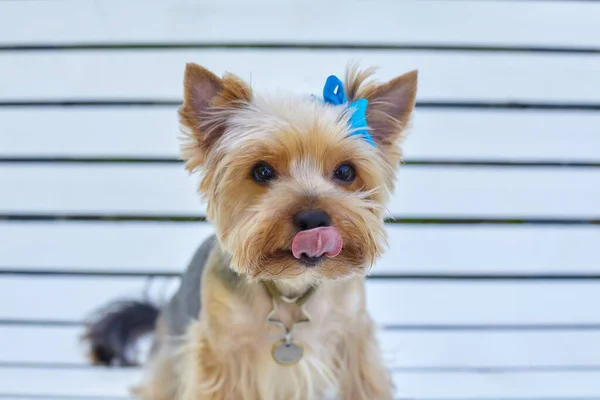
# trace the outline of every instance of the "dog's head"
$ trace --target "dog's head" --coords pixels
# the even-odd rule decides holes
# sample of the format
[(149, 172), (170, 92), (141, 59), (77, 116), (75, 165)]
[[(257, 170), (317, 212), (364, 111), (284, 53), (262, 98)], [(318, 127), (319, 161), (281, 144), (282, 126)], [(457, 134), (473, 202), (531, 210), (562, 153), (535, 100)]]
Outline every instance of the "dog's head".
[(185, 73), (184, 103), (180, 110), (180, 118), (185, 133), (183, 153), (188, 171), (202, 170), (203, 175), (199, 190), (206, 200), (208, 217), (215, 225), (220, 243), (232, 257), (232, 268), (250, 278), (280, 279), (302, 276), (306, 279), (337, 278), (357, 273), (365, 274), (381, 254), (386, 242), (383, 219), (385, 205), (394, 185), (395, 173), (401, 158), (400, 142), (414, 106), (417, 86), (417, 72), (413, 71), (381, 84), (366, 80), (372, 72), (349, 68), (344, 87), (348, 101), (367, 99), (366, 118), (370, 138), (354, 134), (351, 119), (355, 110), (347, 104), (333, 105), (308, 95), (269, 97), (255, 94), (245, 82), (230, 74), (220, 78), (197, 64), (188, 64)]

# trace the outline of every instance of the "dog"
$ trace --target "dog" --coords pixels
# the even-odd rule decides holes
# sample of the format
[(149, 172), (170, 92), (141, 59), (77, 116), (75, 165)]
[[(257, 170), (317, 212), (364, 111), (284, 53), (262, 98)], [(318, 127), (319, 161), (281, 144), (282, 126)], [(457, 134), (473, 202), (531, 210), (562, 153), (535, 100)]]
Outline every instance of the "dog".
[(178, 291), (162, 309), (143, 302), (122, 302), (103, 310), (88, 323), (84, 337), (90, 343), (90, 356), (95, 364), (134, 364), (129, 351), (141, 335), (154, 330), (154, 338), (142, 383), (133, 393), (145, 400), (318, 400), (333, 395), (345, 400), (391, 400), (395, 391), (393, 381), (382, 360), (373, 321), (366, 309), (365, 277), (387, 246), (384, 225), (385, 205), (394, 189), (396, 172), (402, 157), (401, 145), (414, 108), (417, 89), (417, 71), (411, 71), (382, 84), (372, 79), (374, 68), (363, 70), (352, 64), (347, 68), (344, 82), (333, 75), (327, 79), (322, 98), (311, 95), (260, 95), (235, 74), (219, 76), (192, 62), (185, 67), (183, 105), (178, 109), (183, 133), (182, 154), (188, 172), (202, 172), (198, 190), (207, 203), (207, 217), (217, 232), (200, 246), (182, 277)]

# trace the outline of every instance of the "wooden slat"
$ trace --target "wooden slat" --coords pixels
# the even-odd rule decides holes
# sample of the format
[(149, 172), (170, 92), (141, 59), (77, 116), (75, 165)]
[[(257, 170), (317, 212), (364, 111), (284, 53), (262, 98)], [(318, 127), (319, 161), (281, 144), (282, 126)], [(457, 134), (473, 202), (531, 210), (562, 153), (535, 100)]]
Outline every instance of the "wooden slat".
[(179, 134), (179, 126), (176, 107), (142, 109), (138, 108), (80, 109), (41, 109), (37, 108), (15, 109), (0, 109), (0, 131), (12, 133), (8, 135), (0, 135), (0, 156), (62, 156), (81, 157), (88, 156), (121, 157), (162, 157), (179, 158), (179, 144), (177, 138)]
[[(485, 167), (473, 168), (453, 167), (407, 166), (399, 170), (397, 192), (388, 206), (391, 215), (419, 217), (433, 216), (456, 216), (580, 217), (597, 215), (600, 202), (600, 183), (600, 169), (511, 168), (503, 169)], [(201, 214), (203, 210), (195, 190), (197, 178), (188, 176), (181, 165), (132, 165), (17, 165), (2, 169), (0, 173), (0, 187), (13, 188), (0, 197), (0, 213), (114, 213), (188, 215)]]
[[(464, 332), (416, 332), (382, 331), (378, 333), (383, 356), (390, 368), (415, 369), (501, 369), (505, 370), (546, 368), (555, 369), (591, 368), (600, 365), (600, 350), (597, 345), (600, 338), (600, 332), (488, 332), (484, 333)], [(12, 363), (36, 365), (49, 364), (85, 365), (89, 363), (85, 357), (86, 351), (85, 344), (80, 341), (83, 327), (39, 327), (5, 326), (0, 328), (0, 364)], [(24, 346), (14, 346), (20, 342)]]
[(509, 399), (513, 398), (524, 399), (566, 399), (570, 397), (591, 398), (600, 394), (600, 387), (597, 383), (600, 379), (600, 372), (581, 372), (563, 373), (557, 372), (555, 373), (532, 373), (524, 374), (512, 373), (492, 374), (470, 373), (452, 373), (435, 375), (424, 373), (415, 373), (411, 374), (395, 373), (394, 379), (399, 397), (405, 399)]
[(219, 74), (230, 71), (251, 82), (257, 90), (287, 90), (299, 93), (321, 93), (325, 78), (330, 74), (343, 74), (348, 60), (357, 59), (365, 66), (376, 65), (382, 67), (376, 78), (384, 80), (413, 69), (420, 69), (418, 101), (532, 102), (600, 102), (600, 93), (593, 88), (600, 86), (597, 58), (586, 55), (486, 53), (358, 51), (338, 51), (278, 50), (175, 50), (171, 51), (143, 51), (51, 53), (45, 52), (0, 54), (0, 75), (12, 77), (4, 82), (0, 100), (112, 99), (156, 99), (181, 100), (183, 72), (186, 62), (198, 62)]
[[(84, 365), (88, 363), (85, 356), (87, 348), (81, 343), (82, 327), (31, 327), (5, 326), (0, 328), (0, 337), (2, 341), (0, 345), (0, 363), (28, 363), (32, 364), (49, 363), (55, 364), (59, 363), (78, 364)], [(13, 343), (21, 343), (22, 345), (16, 347)]]
[[(551, 283), (503, 283), (499, 282), (474, 284), (467, 282), (412, 282), (368, 281), (367, 288), (369, 309), (378, 323), (386, 325), (401, 324), (449, 324), (453, 325), (470, 324), (567, 324), (594, 323), (598, 321), (597, 304), (600, 282)], [(61, 320), (81, 320), (92, 310), (116, 298), (140, 298), (148, 281), (140, 278), (92, 278), (78, 277), (60, 278), (38, 277), (1, 277), (0, 282), (0, 318), (10, 319)], [(176, 287), (176, 280), (157, 280), (150, 288), (150, 297), (167, 297)]]
[(122, 369), (97, 368), (91, 369), (36, 369), (0, 367), (0, 374), (3, 378), (0, 384), (0, 396), (15, 398), (41, 396), (45, 399), (52, 397), (69, 396), (77, 400), (79, 395), (84, 398), (88, 396), (100, 396), (109, 400), (114, 398), (129, 397), (128, 389), (141, 381), (141, 370), (136, 368)]
[[(425, 373), (405, 373), (397, 372), (393, 375), (399, 398), (424, 399), (522, 399), (526, 398), (553, 399), (581, 398), (590, 399), (600, 395), (600, 387), (596, 384), (600, 379), (600, 372), (546, 373), (504, 373), (500, 374), (456, 373), (433, 374)], [(128, 398), (128, 388), (139, 382), (142, 373), (137, 369), (36, 369), (14, 368), (2, 367), (0, 373), (4, 378), (0, 387), (1, 393), (10, 393), (15, 397), (42, 396), (46, 399), (52, 396), (90, 396), (123, 397)]]
[[(462, 274), (558, 274), (600, 273), (600, 264), (596, 261), (597, 245), (600, 241), (600, 229), (590, 226), (553, 227), (549, 226), (449, 226), (387, 225), (390, 247), (370, 274)], [(20, 271), (35, 270), (61, 270), (80, 272), (136, 272), (141, 273), (164, 272), (178, 273), (182, 271), (200, 242), (214, 230), (206, 224), (106, 222), (32, 223), (5, 222), (0, 224), (0, 269)]]
[[(156, 0), (151, 1), (105, 2), (84, 3), (74, 0), (55, 2), (26, 2), (15, 0), (0, 2), (0, 44), (53, 43), (100, 43), (197, 42), (206, 43), (223, 42), (246, 43), (264, 42), (277, 43), (351, 43), (419, 44), (527, 46), (599, 46), (597, 27), (600, 23), (599, 6), (593, 2), (483, 1), (450, 1), (404, 2), (383, 1), (367, 2), (356, 0), (347, 3), (342, 7), (335, 3), (293, 1), (284, 3), (270, 0), (255, 1), (250, 4), (236, 0), (222, 1), (208, 5), (200, 2)], [(331, 15), (344, 24), (331, 23)]]
[(524, 111), (487, 111), (439, 110), (417, 109), (413, 123), (413, 129), (405, 143), (404, 149), (406, 158), (423, 159), (505, 161), (594, 161), (600, 158), (597, 152), (589, 148), (600, 148), (600, 135), (597, 127), (600, 126), (600, 115), (592, 113)]
[[(600, 135), (597, 128), (600, 124), (600, 115), (592, 113), (554, 112), (484, 111), (418, 109), (413, 122), (413, 129), (405, 144), (405, 158), (418, 159), (512, 161), (561, 161), (598, 162), (600, 157), (596, 149), (600, 148)], [(175, 107), (145, 109), (135, 108), (113, 109), (43, 109), (37, 108), (15, 109), (0, 109), (0, 132), (6, 132), (11, 134), (0, 135), (0, 157), (100, 157), (177, 158), (179, 151), (177, 138), (179, 130)]]
[[(97, 396), (73, 395), (57, 395), (59, 396), (51, 395), (47, 395), (17, 394), (19, 395), (0, 393), (0, 399), (14, 399), (15, 397), (19, 400), (85, 400), (99, 400)], [(103, 395), (99, 398), (102, 400), (137, 400), (130, 397), (116, 396), (118, 397), (110, 396), (105, 396)], [(38, 371), (33, 374), (37, 375)]]

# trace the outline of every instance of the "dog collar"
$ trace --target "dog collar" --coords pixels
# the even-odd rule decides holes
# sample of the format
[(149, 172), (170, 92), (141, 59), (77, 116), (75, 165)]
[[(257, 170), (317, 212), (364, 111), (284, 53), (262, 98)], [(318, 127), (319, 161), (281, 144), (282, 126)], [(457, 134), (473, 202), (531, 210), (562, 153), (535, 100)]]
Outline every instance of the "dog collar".
[(368, 126), (366, 118), (366, 113), (368, 104), (368, 100), (364, 98), (356, 100), (348, 104), (342, 81), (336, 75), (330, 75), (327, 79), (323, 89), (323, 99), (326, 104), (339, 105), (347, 105), (348, 109), (353, 109), (350, 116), (349, 123), (351, 130), (350, 136), (360, 136), (370, 144), (375, 147), (376, 145), (368, 130)]
[[(292, 336), (293, 330), (297, 324), (310, 321), (311, 317), (304, 308), (304, 305), (315, 292), (315, 287), (311, 286), (306, 292), (297, 298), (291, 299), (282, 296), (275, 284), (271, 281), (262, 281), (265, 287), (272, 300), (272, 308), (267, 317), (267, 323), (280, 327), (284, 332), (284, 338), (274, 343), (271, 350), (272, 356), (276, 363), (283, 366), (290, 366), (295, 364), (301, 360), (304, 352), (303, 347), (301, 343), (293, 340)], [(275, 318), (278, 307), (281, 302), (290, 304), (294, 304), (299, 307), (299, 317), (289, 328), (281, 321)]]
[(316, 289), (316, 286), (311, 286), (305, 293), (298, 297), (293, 298), (289, 298), (281, 295), (279, 291), (273, 281), (262, 281), (272, 299), (274, 299), (278, 301), (282, 301), (286, 303), (294, 303), (301, 307), (305, 304), (314, 293)]

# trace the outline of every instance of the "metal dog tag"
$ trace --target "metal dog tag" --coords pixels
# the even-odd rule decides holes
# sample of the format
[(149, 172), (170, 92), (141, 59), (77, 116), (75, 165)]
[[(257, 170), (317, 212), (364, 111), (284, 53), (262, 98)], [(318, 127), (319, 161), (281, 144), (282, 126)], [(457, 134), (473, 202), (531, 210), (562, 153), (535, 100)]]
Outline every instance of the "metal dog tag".
[(300, 361), (303, 355), (303, 348), (301, 344), (296, 342), (292, 340), (286, 340), (284, 339), (279, 342), (277, 342), (273, 345), (272, 352), (273, 359), (280, 365), (284, 366), (288, 366), (293, 365)]

